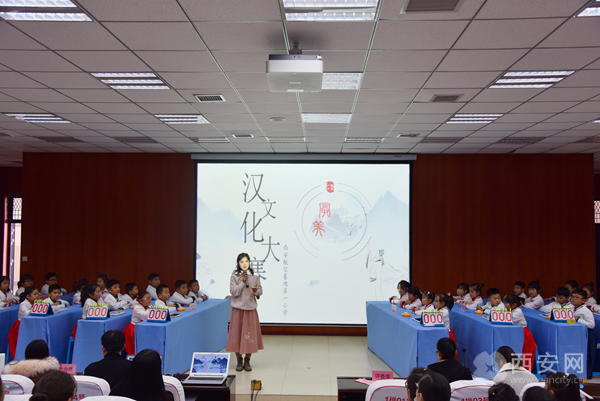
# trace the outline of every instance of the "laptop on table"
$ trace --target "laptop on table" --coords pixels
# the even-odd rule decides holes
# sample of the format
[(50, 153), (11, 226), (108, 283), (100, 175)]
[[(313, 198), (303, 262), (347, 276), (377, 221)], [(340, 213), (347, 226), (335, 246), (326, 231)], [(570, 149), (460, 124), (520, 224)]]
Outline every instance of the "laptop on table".
[(186, 384), (201, 384), (199, 385), (211, 384), (220, 385), (224, 383), (227, 378), (229, 366), (230, 354), (228, 353), (205, 353), (195, 352), (192, 357), (191, 365), (188, 378), (181, 383)]

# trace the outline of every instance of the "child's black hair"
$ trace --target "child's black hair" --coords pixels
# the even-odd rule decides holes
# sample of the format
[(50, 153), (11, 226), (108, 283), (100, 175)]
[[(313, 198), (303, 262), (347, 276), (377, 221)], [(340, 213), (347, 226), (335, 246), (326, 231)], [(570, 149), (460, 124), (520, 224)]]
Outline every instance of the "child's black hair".
[(48, 293), (49, 295), (52, 291), (57, 290), (61, 291), (62, 290), (59, 284), (53, 284), (48, 287)]
[(139, 291), (138, 296), (138, 302), (143, 299), (143, 298), (145, 295), (149, 295), (149, 293), (147, 291), (143, 290), (141, 291)]
[(516, 304), (518, 308), (519, 306), (523, 305), (523, 298), (520, 297), (514, 294), (509, 294), (504, 298), (506, 307), (512, 310), (512, 304)]
[(407, 291), (408, 294), (411, 294), (415, 296), (419, 299), (422, 299), (422, 295), (421, 292), (418, 287), (412, 286), (413, 287), (409, 287), (409, 288)]
[(510, 346), (502, 346), (496, 351), (495, 358), (496, 363), (502, 362), (506, 363), (510, 363), (518, 367), (522, 367), (523, 363), (521, 359)]
[(590, 296), (596, 295), (595, 294), (594, 285), (591, 281), (590, 283), (584, 284), (582, 287), (583, 290), (588, 289), (590, 292)]
[(158, 277), (161, 277), (156, 273), (152, 273), (148, 275), (148, 281), (151, 281)]
[(496, 294), (500, 295), (500, 290), (497, 288), (493, 287), (487, 290), (487, 296), (488, 298)]
[[(565, 287), (561, 286), (562, 287), (558, 287), (555, 293), (558, 296), (563, 296), (568, 298), (571, 294), (569, 290)], [(586, 292), (586, 296), (587, 298), (587, 294)]]
[(462, 282), (458, 284), (457, 289), (461, 289), (465, 291), (467, 294), (469, 291), (469, 287), (468, 283), (464, 282)]
[(528, 284), (527, 289), (534, 289), (538, 291), (539, 292), (541, 291), (540, 282), (539, 280), (534, 280)]
[(182, 286), (188, 284), (184, 281), (186, 280), (177, 280), (175, 283), (175, 289), (178, 290)]
[(449, 310), (451, 310), (454, 304), (450, 299), (448, 295), (445, 293), (440, 292), (435, 295), (437, 297), (439, 297), (439, 301), (445, 304), (446, 308), (447, 306)]
[(77, 280), (79, 281), (74, 282), (73, 287), (74, 292), (80, 291), (80, 292), (89, 284), (88, 280), (84, 279)]
[(100, 288), (98, 284), (94, 283), (87, 285), (84, 290), (81, 294), (81, 305), (83, 306), (89, 297), (91, 299), (90, 294), (94, 293), (96, 289), (96, 288)]
[(56, 278), (58, 277), (56, 273), (50, 272), (45, 275), (45, 280), (47, 281), (51, 279), (52, 277), (56, 277)]
[(514, 286), (518, 286), (524, 290), (525, 290), (526, 286), (526, 284), (522, 281), (516, 281), (514, 284)]
[(99, 278), (102, 279), (105, 284), (105, 288), (109, 280), (108, 275), (109, 274), (104, 273), (100, 273), (96, 278), (96, 283)]
[(421, 300), (424, 297), (426, 297), (432, 301), (432, 304), (435, 300), (435, 293), (434, 293), (431, 291), (425, 291), (422, 293), (422, 297)]
[(574, 289), (579, 289), (578, 282), (574, 280), (568, 280), (564, 283)]
[(130, 282), (126, 284), (125, 289), (126, 294), (130, 295), (129, 294), (132, 290), (133, 292), (134, 287), (135, 287), (138, 285), (132, 282)]
[(10, 283), (10, 278), (7, 276), (0, 276), (0, 283), (1, 285), (4, 281), (8, 280)]
[(481, 293), (481, 291), (484, 286), (484, 284), (482, 283), (473, 283), (475, 284), (471, 284), (469, 288), (472, 289), (473, 289), (478, 292)]
[(514, 389), (509, 385), (503, 382), (496, 384), (489, 388), (488, 393), (488, 401), (519, 401), (519, 398), (516, 393)]
[(163, 293), (164, 289), (168, 289), (168, 286), (164, 284), (161, 284), (156, 287), (156, 291), (157, 295), (159, 295)]
[(120, 285), (119, 281), (114, 279), (113, 279), (106, 281), (106, 289), (109, 289), (115, 285)]
[(192, 288), (190, 287), (195, 283), (199, 283), (198, 280), (194, 279), (190, 280), (189, 280), (188, 284), (188, 288)]
[(588, 297), (587, 292), (581, 289), (576, 289), (570, 294), (573, 295), (578, 295), (582, 297), (583, 299), (587, 299)]
[(34, 282), (33, 281), (34, 279), (32, 275), (28, 274), (23, 274), (17, 284), (18, 287), (22, 287), (23, 286), (23, 282), (28, 281)]
[(411, 285), (408, 281), (404, 280), (402, 280), (398, 283), (397, 287), (399, 287), (405, 290), (407, 290), (409, 289)]
[(26, 288), (20, 295), (19, 300), (20, 298), (20, 303), (24, 302), (28, 295), (32, 295), (30, 294), (35, 290), (37, 290), (37, 288), (33, 286)]
[(249, 254), (245, 253), (240, 253), (237, 257), (236, 264), (236, 268), (234, 271), (235, 274), (242, 274), (243, 272), (240, 266), (239, 267), (239, 263), (243, 258), (247, 258), (249, 262), (249, 266), (248, 270), (252, 275), (254, 274), (254, 270), (251, 266), (250, 258)]

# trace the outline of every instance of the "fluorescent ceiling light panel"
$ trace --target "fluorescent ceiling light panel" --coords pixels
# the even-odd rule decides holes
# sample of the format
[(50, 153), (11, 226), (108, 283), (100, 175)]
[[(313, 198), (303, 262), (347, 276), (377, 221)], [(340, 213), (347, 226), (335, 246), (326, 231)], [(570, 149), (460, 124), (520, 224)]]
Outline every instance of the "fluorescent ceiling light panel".
[(550, 77), (546, 78), (502, 78), (496, 81), (496, 83), (503, 83), (507, 84), (516, 83), (547, 83), (551, 82), (555, 83), (560, 81), (564, 78), (563, 77), (557, 78), (559, 77)]
[(473, 123), (480, 124), (487, 124), (493, 122), (504, 114), (493, 113), (495, 114), (486, 114), (482, 113), (480, 114), (457, 114), (451, 117), (446, 123), (463, 124), (470, 124), (468, 123), (475, 124)]
[(101, 79), (102, 82), (108, 84), (164, 84), (163, 80), (157, 79)]
[(170, 125), (177, 124), (207, 124), (211, 123), (201, 115), (154, 115), (158, 118), (163, 122)]
[(493, 117), (497, 118), (503, 116), (503, 114), (497, 114), (499, 113), (495, 114), (458, 114), (454, 115), (454, 117), (461, 118), (495, 118)]
[(460, 137), (427, 137), (425, 138), (419, 142), (419, 144), (434, 143), (456, 143), (462, 140), (464, 138)]
[(363, 73), (324, 73), (323, 78), (322, 89), (325, 90), (331, 89), (344, 90), (358, 90), (362, 82), (363, 77)]
[(513, 71), (505, 73), (502, 77), (495, 81), (489, 88), (494, 89), (543, 89), (548, 88), (575, 72), (571, 70), (565, 70), (563, 71)]
[(192, 140), (197, 143), (230, 143), (229, 139), (225, 137), (204, 137), (202, 138), (189, 138)]
[(307, 22), (312, 21), (334, 21), (338, 22), (345, 21), (371, 21), (375, 19), (375, 12), (312, 12), (308, 13), (286, 13), (286, 21), (303, 21)]
[(302, 116), (302, 122), (305, 123), (350, 123), (352, 114), (328, 114), (308, 113), (304, 113), (300, 116)]
[(548, 88), (552, 86), (552, 84), (524, 84), (520, 85), (516, 84), (511, 85), (509, 84), (505, 84), (495, 85), (495, 84), (488, 87), (494, 89), (494, 88), (499, 89), (518, 89), (516, 88), (525, 89), (539, 89)]
[(142, 89), (148, 90), (159, 89), (167, 90), (170, 89), (168, 86), (162, 85), (151, 85), (153, 86), (145, 85), (110, 85), (111, 88), (118, 90)]
[(508, 137), (494, 143), (495, 144), (521, 144), (525, 145), (530, 144), (534, 144), (546, 138), (547, 137)]
[(0, 7), (29, 7), (52, 8), (62, 8), (64, 7), (75, 8), (77, 7), (72, 1), (68, 0), (0, 0)]
[(19, 120), (32, 123), (72, 123), (69, 121), (65, 120), (61, 117), (51, 114), (22, 113), (5, 113), (6, 116), (13, 117)]
[(266, 137), (266, 140), (270, 142), (271, 143), (302, 143), (306, 142), (306, 141), (305, 137)]
[(600, 7), (587, 7), (576, 16), (579, 17), (599, 17), (600, 15)]
[(136, 78), (151, 77), (155, 77), (157, 76), (153, 73), (91, 73), (91, 75), (97, 78)]
[(0, 18), (5, 20), (28, 21), (37, 21), (80, 22), (84, 21), (89, 22), (93, 20), (84, 13), (46, 13), (24, 12), (0, 12)]
[(595, 120), (593, 121), (591, 122), (593, 123), (600, 123), (600, 120)]
[(576, 71), (524, 71), (518, 72), (514, 71), (512, 72), (507, 72), (503, 77), (518, 76), (520, 77), (525, 76), (567, 76), (572, 74)]
[(345, 143), (380, 143), (385, 139), (381, 137), (378, 138), (374, 137), (373, 138), (367, 137), (366, 137), (345, 137), (344, 140)]
[(285, 8), (343, 8), (366, 7), (376, 7), (378, 3), (378, 0), (283, 0), (283, 4)]

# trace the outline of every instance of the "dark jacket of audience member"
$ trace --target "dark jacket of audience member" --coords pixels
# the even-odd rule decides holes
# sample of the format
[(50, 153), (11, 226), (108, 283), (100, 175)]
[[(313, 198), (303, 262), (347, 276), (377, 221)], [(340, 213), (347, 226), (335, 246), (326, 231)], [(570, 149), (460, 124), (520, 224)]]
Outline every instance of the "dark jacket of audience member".
[(120, 355), (124, 348), (125, 344), (125, 336), (121, 331), (115, 330), (111, 330), (104, 333), (101, 339), (104, 358), (87, 366), (84, 372), (85, 375), (101, 378), (107, 381), (112, 389), (125, 378), (132, 363)]
[(432, 371), (427, 370), (426, 373), (419, 382), (418, 389), (419, 394), (421, 394), (423, 401), (449, 401), (451, 396), (451, 389), (448, 380), (442, 375)]
[(71, 375), (58, 371), (51, 371), (40, 378), (38, 382), (35, 385), (32, 392), (34, 394), (28, 399), (31, 401), (67, 401), (74, 398), (74, 394), (76, 389), (76, 383), (74, 379)]
[(42, 340), (34, 340), (27, 345), (25, 352), (25, 360), (17, 361), (13, 361), (4, 367), (2, 374), (15, 374), (27, 377), (35, 383), (45, 374), (51, 371), (58, 371), (60, 368), (60, 362), (54, 357), (50, 357), (48, 345)]
[(445, 337), (440, 339), (437, 344), (438, 355), (440, 362), (429, 365), (427, 369), (438, 373), (444, 376), (450, 383), (458, 380), (472, 380), (472, 375), (469, 369), (463, 366), (457, 361), (454, 358), (456, 351), (456, 347), (453, 341), (449, 338)]
[(125, 379), (112, 389), (110, 395), (128, 397), (138, 401), (165, 401), (166, 397), (165, 392), (161, 369), (161, 360), (159, 354), (153, 350), (146, 349), (138, 353), (133, 360)]

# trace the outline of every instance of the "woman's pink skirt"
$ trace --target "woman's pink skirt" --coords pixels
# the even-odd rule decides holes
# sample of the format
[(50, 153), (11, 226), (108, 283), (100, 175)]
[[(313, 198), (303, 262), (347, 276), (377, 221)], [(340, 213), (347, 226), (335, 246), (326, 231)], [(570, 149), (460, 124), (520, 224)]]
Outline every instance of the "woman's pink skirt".
[(244, 354), (256, 353), (259, 349), (264, 349), (261, 332), (258, 314), (256, 310), (243, 310), (232, 307), (232, 312), (227, 343), (226, 347), (226, 351)]

